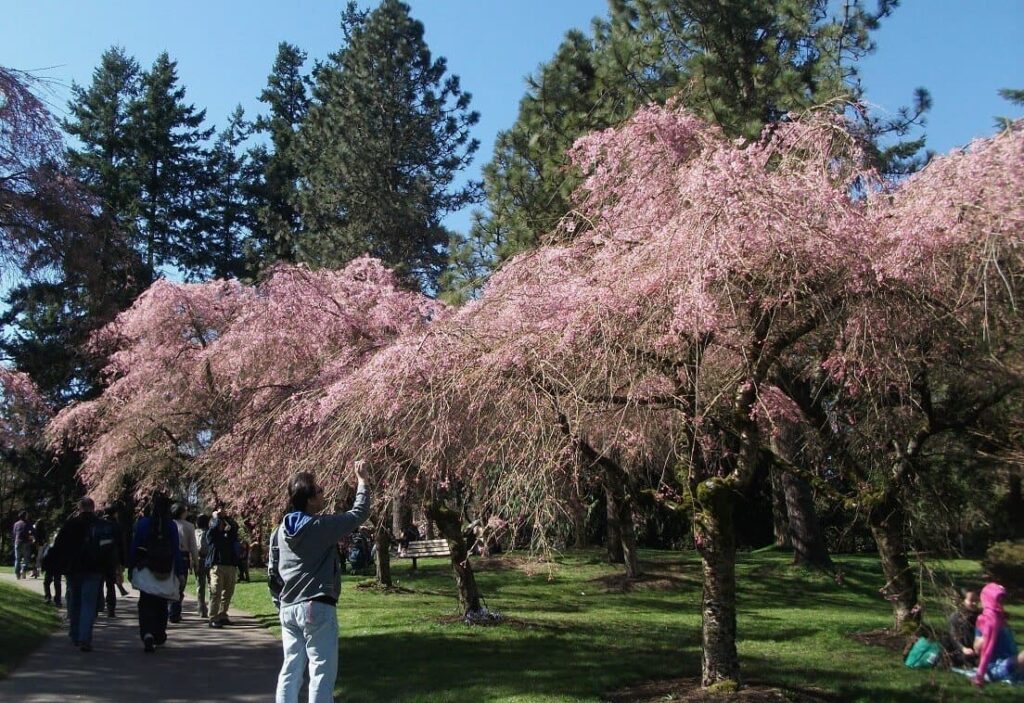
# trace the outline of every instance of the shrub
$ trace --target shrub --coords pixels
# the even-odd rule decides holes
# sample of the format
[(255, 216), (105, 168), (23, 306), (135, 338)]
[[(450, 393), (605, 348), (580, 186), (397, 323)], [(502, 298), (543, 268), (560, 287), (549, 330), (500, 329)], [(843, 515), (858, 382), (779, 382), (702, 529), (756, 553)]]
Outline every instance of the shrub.
[(993, 544), (987, 551), (983, 564), (985, 571), (990, 577), (1006, 587), (1018, 590), (1024, 589), (1024, 540), (1006, 541)]

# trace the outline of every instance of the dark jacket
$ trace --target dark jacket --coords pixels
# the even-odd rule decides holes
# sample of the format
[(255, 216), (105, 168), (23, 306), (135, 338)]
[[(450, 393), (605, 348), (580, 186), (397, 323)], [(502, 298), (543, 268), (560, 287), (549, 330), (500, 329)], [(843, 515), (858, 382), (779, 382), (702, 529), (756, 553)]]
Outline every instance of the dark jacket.
[(66, 521), (57, 535), (52, 550), (54, 554), (51, 558), (51, 562), (58, 573), (70, 575), (85, 574), (102, 574), (104, 570), (82, 562), (81, 556), (90, 528), (99, 518), (94, 512), (75, 514)]
[[(238, 566), (240, 562), (241, 546), (239, 539), (239, 529), (237, 523), (230, 518), (212, 518), (205, 537), (209, 546), (209, 551), (206, 560), (206, 565), (210, 567), (219, 565), (224, 566)], [(223, 529), (226, 524), (228, 529)]]
[[(128, 567), (133, 569), (139, 566), (139, 547), (146, 545), (154, 521), (152, 517), (147, 516), (139, 519), (135, 526), (133, 538), (128, 557)], [(165, 536), (172, 548), (173, 553), (175, 573), (180, 573), (185, 566), (178, 545), (178, 532), (177, 527), (171, 518), (167, 517), (164, 521), (164, 528)]]

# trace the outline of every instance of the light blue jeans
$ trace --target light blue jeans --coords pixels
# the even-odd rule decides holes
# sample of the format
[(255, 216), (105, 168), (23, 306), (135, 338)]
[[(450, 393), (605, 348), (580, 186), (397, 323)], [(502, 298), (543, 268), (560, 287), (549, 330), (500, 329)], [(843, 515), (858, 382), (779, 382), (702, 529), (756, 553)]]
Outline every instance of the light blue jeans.
[(276, 703), (297, 703), (303, 680), (303, 670), (308, 666), (310, 681), (308, 703), (334, 703), (333, 691), (338, 668), (338, 625), (336, 608), (326, 603), (307, 601), (300, 603), (282, 606), (280, 612), (284, 658), (277, 685)]

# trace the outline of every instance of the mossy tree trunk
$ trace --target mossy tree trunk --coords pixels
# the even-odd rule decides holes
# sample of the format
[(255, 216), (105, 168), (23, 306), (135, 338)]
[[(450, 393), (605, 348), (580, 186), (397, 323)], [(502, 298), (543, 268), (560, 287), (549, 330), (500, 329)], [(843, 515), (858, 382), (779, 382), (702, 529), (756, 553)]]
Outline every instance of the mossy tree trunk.
[[(640, 574), (638, 552), (633, 513), (633, 501), (629, 493), (624, 472), (618, 464), (602, 456), (600, 462), (604, 468), (604, 479), (606, 492), (608, 496), (609, 522), (615, 519), (619, 536), (620, 563), (624, 564), (627, 578), (637, 578)], [(609, 557), (611, 557), (611, 545), (609, 545)]]
[(886, 582), (882, 592), (892, 604), (893, 612), (893, 631), (900, 632), (914, 629), (919, 623), (919, 617), (917, 593), (917, 579), (909, 564), (905, 539), (905, 515), (902, 504), (889, 494), (869, 511), (869, 525), (878, 550)]
[(736, 644), (736, 577), (735, 570), (736, 552), (733, 516), (735, 501), (734, 489), (729, 481), (717, 477), (698, 483), (695, 511), (695, 540), (702, 562), (703, 583), (701, 609), (702, 615), (702, 686), (729, 686), (739, 682), (740, 666)]
[(428, 517), (436, 524), (438, 529), (447, 541), (450, 549), (454, 576), (456, 583), (460, 608), (464, 614), (481, 610), (482, 600), (469, 559), (469, 548), (462, 531), (461, 514), (435, 501), (428, 509)]

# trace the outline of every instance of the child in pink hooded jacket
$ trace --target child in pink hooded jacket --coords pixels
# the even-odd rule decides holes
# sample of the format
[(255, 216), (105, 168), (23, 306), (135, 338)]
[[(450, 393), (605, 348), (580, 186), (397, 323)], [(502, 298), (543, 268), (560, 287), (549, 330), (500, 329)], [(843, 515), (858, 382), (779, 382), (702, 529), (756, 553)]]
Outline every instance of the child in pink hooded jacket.
[(973, 681), (978, 686), (984, 685), (986, 678), (990, 681), (1024, 682), (1024, 653), (1019, 653), (1013, 634), (1008, 624), (1008, 616), (1005, 611), (1003, 602), (1006, 596), (1005, 587), (993, 582), (988, 584), (982, 589), (980, 598), (983, 610), (977, 621), (974, 648), (979, 657), (977, 672)]

